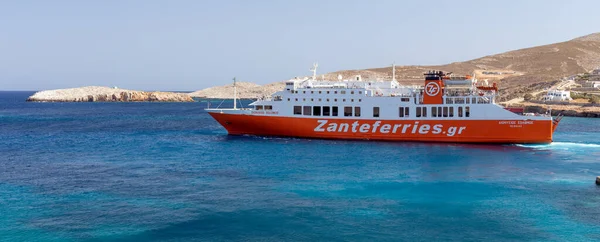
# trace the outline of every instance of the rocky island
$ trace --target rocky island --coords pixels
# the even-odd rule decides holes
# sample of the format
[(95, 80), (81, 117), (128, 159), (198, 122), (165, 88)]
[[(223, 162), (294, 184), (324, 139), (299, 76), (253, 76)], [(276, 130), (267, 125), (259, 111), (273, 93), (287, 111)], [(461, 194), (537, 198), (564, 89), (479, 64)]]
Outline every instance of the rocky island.
[(89, 86), (86, 87), (40, 91), (29, 97), (26, 101), (35, 102), (191, 102), (195, 101), (189, 95), (184, 93), (164, 92), (151, 92), (130, 90), (97, 86)]

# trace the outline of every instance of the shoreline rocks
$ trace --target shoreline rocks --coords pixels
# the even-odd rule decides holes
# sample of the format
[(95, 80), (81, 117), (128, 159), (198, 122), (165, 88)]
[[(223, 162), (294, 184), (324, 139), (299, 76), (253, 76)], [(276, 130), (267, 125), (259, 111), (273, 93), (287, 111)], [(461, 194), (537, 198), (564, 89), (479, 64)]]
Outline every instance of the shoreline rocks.
[(587, 106), (562, 105), (535, 105), (527, 104), (523, 106), (525, 112), (540, 113), (545, 113), (549, 110), (551, 110), (551, 115), (555, 116), (561, 114), (565, 116), (572, 117), (581, 117), (596, 118), (600, 118), (600, 107), (594, 106), (585, 107)]
[(86, 87), (40, 91), (29, 97), (26, 101), (31, 102), (193, 102), (192, 97), (185, 93), (161, 92), (149, 92), (94, 86)]

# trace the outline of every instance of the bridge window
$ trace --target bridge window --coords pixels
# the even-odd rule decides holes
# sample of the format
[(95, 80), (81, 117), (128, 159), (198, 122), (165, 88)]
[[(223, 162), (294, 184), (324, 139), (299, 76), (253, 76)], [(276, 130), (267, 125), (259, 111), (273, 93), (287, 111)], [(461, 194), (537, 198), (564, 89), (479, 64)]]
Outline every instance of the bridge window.
[(466, 107), (465, 108), (465, 117), (470, 117), (470, 107), (468, 106)]
[(313, 116), (320, 116), (321, 114), (321, 107), (319, 106), (313, 106)]
[(356, 117), (360, 117), (361, 115), (361, 108), (359, 107), (354, 107), (354, 116)]
[(449, 107), (449, 117), (454, 117), (454, 107)]
[(431, 107), (432, 118), (433, 117), (437, 117), (437, 107)]
[(448, 117), (448, 107), (443, 107), (443, 117)]
[(310, 116), (311, 114), (311, 106), (303, 106), (303, 115)]
[(458, 107), (458, 117), (463, 117), (463, 107)]
[(333, 106), (332, 109), (332, 116), (336, 116), (337, 118), (338, 114), (338, 108), (337, 106)]
[(344, 90), (339, 92), (342, 94), (346, 94), (346, 91)]
[(409, 102), (409, 98), (401, 98), (401, 102)]
[(465, 98), (465, 103), (468, 104), (470, 103), (470, 98), (466, 97), (468, 98)]
[(272, 106), (270, 105), (265, 105), (264, 108), (266, 110), (272, 110)]
[(438, 116), (436, 117), (442, 117), (442, 107), (437, 107), (438, 111), (437, 109)]
[(302, 113), (302, 107), (300, 106), (294, 106), (293, 112), (294, 110), (294, 115), (301, 115)]
[(399, 107), (399, 117), (409, 117), (409, 108), (407, 107)]
[(344, 116), (349, 117), (347, 116), (352, 116), (352, 107), (344, 107)]
[(330, 107), (328, 106), (323, 106), (322, 109), (323, 112), (322, 113), (323, 116), (330, 116)]
[(261, 105), (256, 105), (255, 108), (255, 110), (263, 110), (263, 106)]
[(373, 117), (380, 117), (379, 111), (380, 113), (380, 108), (378, 107), (373, 107)]

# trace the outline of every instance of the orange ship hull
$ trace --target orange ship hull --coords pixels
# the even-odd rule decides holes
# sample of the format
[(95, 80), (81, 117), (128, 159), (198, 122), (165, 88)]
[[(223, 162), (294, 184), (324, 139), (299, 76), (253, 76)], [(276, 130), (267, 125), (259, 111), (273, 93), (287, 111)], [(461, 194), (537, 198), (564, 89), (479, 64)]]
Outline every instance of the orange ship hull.
[(249, 135), (333, 139), (350, 139), (367, 140), (400, 141), (447, 142), (472, 143), (551, 143), (554, 129), (552, 120), (445, 120), (374, 120), (352, 119), (283, 117), (240, 114), (230, 114), (211, 112), (209, 114), (226, 129), (230, 135)]

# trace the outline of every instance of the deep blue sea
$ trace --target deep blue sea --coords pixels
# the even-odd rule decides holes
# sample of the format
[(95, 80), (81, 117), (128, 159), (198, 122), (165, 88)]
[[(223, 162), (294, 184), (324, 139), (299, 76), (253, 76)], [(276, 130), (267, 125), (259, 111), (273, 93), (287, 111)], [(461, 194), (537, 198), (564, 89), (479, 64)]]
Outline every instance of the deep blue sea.
[(27, 103), (23, 101), (33, 92), (0, 92), (0, 241), (425, 241), (585, 241), (600, 240), (600, 188), (594, 184), (595, 177), (600, 175), (600, 119), (564, 118), (555, 134), (555, 142), (548, 145), (484, 145), (350, 141), (252, 137), (232, 137), (204, 111), (207, 101), (192, 103)]

